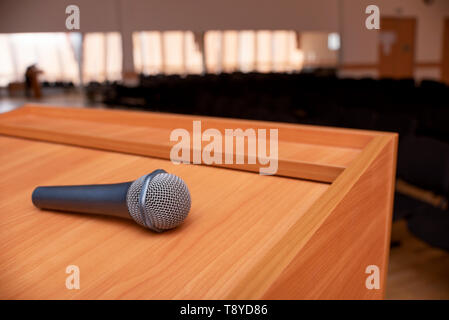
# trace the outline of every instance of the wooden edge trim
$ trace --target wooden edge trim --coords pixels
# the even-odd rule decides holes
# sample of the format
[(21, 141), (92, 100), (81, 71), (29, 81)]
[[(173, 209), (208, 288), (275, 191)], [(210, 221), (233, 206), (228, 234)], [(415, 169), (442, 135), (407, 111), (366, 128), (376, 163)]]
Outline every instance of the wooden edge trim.
[[(80, 133), (74, 134), (51, 130), (28, 128), (17, 128), (13, 126), (4, 125), (0, 124), (0, 134), (29, 139), (38, 140), (82, 147), (87, 147), (101, 150), (153, 157), (165, 160), (169, 160), (167, 156), (170, 154), (171, 145), (161, 145), (135, 142), (135, 143), (126, 142), (126, 145), (120, 140), (113, 138), (96, 137), (88, 135), (84, 136)], [(275, 175), (280, 176), (303, 179), (327, 183), (333, 182), (345, 169), (344, 167), (297, 161), (278, 159), (278, 169)], [(245, 164), (213, 164), (210, 166), (225, 168), (254, 172), (259, 172), (261, 166), (257, 164), (248, 164), (247, 157), (245, 154)], [(192, 155), (196, 150), (191, 150)]]
[[(392, 145), (394, 157), (393, 158), (393, 163), (391, 175), (391, 180), (392, 178), (391, 184), (389, 204), (389, 212), (393, 213), (394, 205), (395, 184), (397, 165), (397, 159), (398, 145), (399, 135), (395, 134), (393, 138)], [(392, 220), (392, 216), (388, 216), (386, 223), (387, 228), (384, 241), (384, 248), (385, 252), (389, 253), (390, 251), (391, 236)], [(389, 254), (386, 254), (384, 258), (384, 265), (386, 269), (381, 275), (381, 288), (385, 288), (382, 293), (382, 299), (385, 299), (386, 292), (386, 288), (387, 276), (389, 264)]]
[[(138, 155), (167, 159), (171, 148), (169, 144), (130, 143), (129, 141), (125, 144), (118, 138), (99, 137), (84, 135), (80, 132), (76, 134), (56, 131), (50, 128), (21, 126), (17, 124), (10, 124), (6, 121), (2, 123), (1, 119), (6, 119), (23, 116), (32, 115), (55, 118), (76, 119), (82, 121), (99, 121), (113, 123), (129, 122), (129, 124), (141, 125), (148, 124), (148, 120), (156, 123), (159, 116), (169, 126), (170, 119), (182, 117), (188, 121), (198, 119), (196, 116), (189, 116), (169, 114), (112, 110), (107, 112), (103, 110), (81, 108), (40, 106), (32, 104), (26, 104), (22, 108), (0, 115), (0, 133), (12, 136), (59, 143)], [(336, 145), (349, 147), (355, 149), (362, 149), (373, 137), (378, 136), (390, 135), (390, 133), (375, 132), (362, 130), (320, 127), (253, 121), (203, 117), (207, 121), (211, 120), (213, 125), (229, 126), (233, 128), (241, 126), (260, 126), (264, 125), (288, 131), (285, 135), (292, 139), (297, 135), (311, 143), (331, 146)], [(344, 171), (345, 167), (328, 164), (309, 163), (292, 159), (278, 159), (278, 169), (276, 175), (281, 176), (311, 180), (320, 182), (331, 183)], [(255, 172), (259, 172), (260, 166), (247, 164), (241, 165), (213, 164), (213, 166)]]
[[(278, 277), (310, 239), (316, 231), (324, 222), (364, 173), (392, 139), (396, 139), (397, 135), (381, 136), (375, 137), (347, 169), (338, 177), (321, 198), (316, 201), (312, 206), (289, 230), (282, 239), (275, 244), (267, 253), (247, 274), (231, 292), (227, 295), (226, 299), (256, 299), (261, 297), (271, 286)], [(393, 202), (392, 198), (390, 206), (392, 208)], [(382, 280), (384, 285), (385, 279)], [(392, 185), (394, 189), (394, 183)]]
[[(373, 131), (358, 129), (353, 129), (301, 124), (295, 124), (227, 118), (166, 113), (148, 111), (112, 110), (96, 109), (52, 106), (35, 104), (25, 104), (20, 108), (0, 115), (0, 119), (25, 114), (32, 114), (40, 116), (46, 116), (58, 118), (64, 118), (90, 121), (98, 119), (106, 123), (113, 123), (117, 124), (117, 116), (120, 116), (120, 123), (131, 123), (134, 125), (148, 125), (148, 120), (152, 120), (157, 128), (158, 124), (154, 119), (160, 118), (164, 120), (171, 119), (179, 120), (181, 118), (188, 121), (199, 120), (203, 120), (211, 125), (211, 127), (218, 126), (219, 127), (228, 126), (232, 128), (249, 126), (254, 127), (262, 127), (268, 129), (283, 129), (292, 134), (301, 134), (301, 142), (322, 145), (360, 149), (362, 149), (370, 142), (372, 137), (379, 135), (391, 134), (387, 132)], [(330, 139), (316, 138), (318, 132), (321, 136), (326, 135)]]

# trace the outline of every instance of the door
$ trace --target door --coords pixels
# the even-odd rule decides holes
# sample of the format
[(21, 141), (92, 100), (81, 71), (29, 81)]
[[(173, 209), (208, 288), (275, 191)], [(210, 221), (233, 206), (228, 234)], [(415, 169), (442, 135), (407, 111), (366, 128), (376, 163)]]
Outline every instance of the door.
[(412, 78), (414, 69), (415, 34), (416, 18), (381, 18), (381, 22), (379, 38), (379, 77), (398, 78)]
[(446, 83), (447, 84), (449, 84), (449, 18), (446, 18), (445, 21), (444, 25), (443, 38), (443, 51), (442, 58), (441, 71), (442, 81)]

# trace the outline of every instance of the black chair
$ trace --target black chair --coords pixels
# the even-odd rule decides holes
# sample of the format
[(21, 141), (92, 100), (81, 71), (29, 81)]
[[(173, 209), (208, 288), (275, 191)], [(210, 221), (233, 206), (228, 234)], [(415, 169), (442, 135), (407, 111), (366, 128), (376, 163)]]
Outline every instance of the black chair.
[[(397, 176), (406, 182), (423, 189), (431, 191), (448, 199), (449, 195), (449, 144), (427, 137), (406, 136), (400, 140), (399, 145), (397, 171)], [(402, 194), (396, 193), (395, 197), (394, 220), (405, 218), (410, 231), (415, 235), (431, 245), (439, 247), (449, 251), (449, 211), (412, 198)]]

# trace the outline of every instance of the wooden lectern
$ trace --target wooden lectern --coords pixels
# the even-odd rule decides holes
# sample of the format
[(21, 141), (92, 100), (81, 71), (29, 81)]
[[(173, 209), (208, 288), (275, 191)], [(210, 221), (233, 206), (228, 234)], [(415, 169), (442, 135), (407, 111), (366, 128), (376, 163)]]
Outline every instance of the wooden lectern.
[[(319, 299), (382, 299), (385, 293), (396, 160), (397, 134), (379, 132), (170, 114), (27, 105), (14, 111), (0, 115), (1, 176), (0, 207), (0, 299)], [(184, 179), (190, 190), (192, 198), (191, 212), (182, 226), (163, 233), (153, 233), (130, 221), (109, 217), (38, 210), (31, 202), (31, 193), (37, 185), (65, 185), (107, 183), (131, 181), (159, 167)], [(279, 135), (279, 159), (277, 176), (265, 176), (258, 174), (256, 165), (176, 165), (169, 160), (170, 149), (176, 143), (170, 141), (170, 132), (177, 128), (192, 130), (193, 120), (201, 120), (203, 130), (214, 127), (222, 133), (227, 128), (277, 128)], [(67, 267), (72, 265), (80, 268), (80, 289), (66, 289)], [(379, 275), (379, 287), (372, 286)]]

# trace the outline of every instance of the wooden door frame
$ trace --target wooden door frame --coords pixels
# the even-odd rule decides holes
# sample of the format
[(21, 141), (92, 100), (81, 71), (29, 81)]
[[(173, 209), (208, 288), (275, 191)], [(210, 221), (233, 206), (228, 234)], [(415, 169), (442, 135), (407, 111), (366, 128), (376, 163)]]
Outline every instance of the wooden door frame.
[(449, 17), (445, 17), (443, 21), (442, 47), (442, 52), (440, 68), (441, 77), (441, 81), (449, 85)]
[[(381, 16), (380, 19), (380, 30), (378, 31), (382, 31), (382, 20), (386, 19), (403, 20), (412, 20), (413, 22), (413, 28), (412, 59), (412, 66), (411, 77), (414, 78), (415, 69), (416, 61), (416, 44), (417, 26), (418, 20), (416, 16), (390, 16), (386, 15), (388, 16)], [(381, 71), (381, 53), (380, 55), (381, 45), (380, 40), (379, 38), (378, 45), (378, 58), (377, 69), (379, 78), (383, 77), (382, 76)]]

